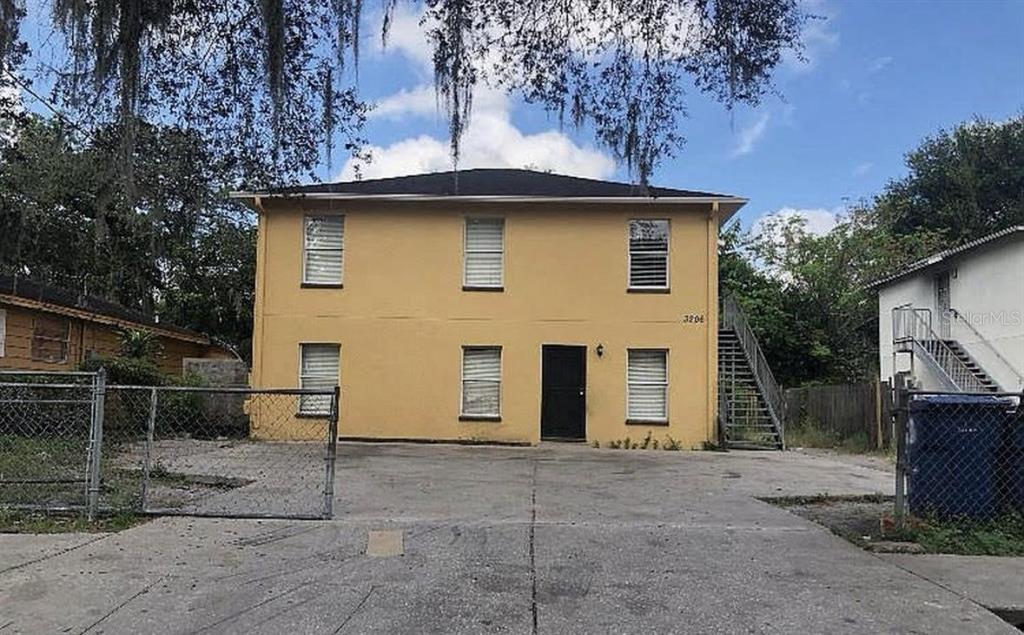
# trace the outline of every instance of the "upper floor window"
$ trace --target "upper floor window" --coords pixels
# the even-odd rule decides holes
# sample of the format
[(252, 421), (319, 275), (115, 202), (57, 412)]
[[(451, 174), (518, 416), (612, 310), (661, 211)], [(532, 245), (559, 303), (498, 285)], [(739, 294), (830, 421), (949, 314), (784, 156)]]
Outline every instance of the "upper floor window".
[(501, 290), (503, 285), (504, 218), (469, 218), (465, 219), (464, 246), (464, 278), (463, 285), (465, 289), (476, 289)]
[(33, 361), (62, 364), (67, 363), (69, 354), (70, 332), (70, 325), (68, 320), (54, 317), (40, 315), (35, 318), (31, 346), (31, 357)]
[(342, 285), (344, 238), (344, 216), (340, 215), (305, 216), (304, 229), (303, 284), (314, 285), (337, 286)]
[(634, 219), (629, 221), (629, 289), (644, 289), (665, 290), (669, 288), (668, 266), (669, 256), (669, 221), (662, 219)]

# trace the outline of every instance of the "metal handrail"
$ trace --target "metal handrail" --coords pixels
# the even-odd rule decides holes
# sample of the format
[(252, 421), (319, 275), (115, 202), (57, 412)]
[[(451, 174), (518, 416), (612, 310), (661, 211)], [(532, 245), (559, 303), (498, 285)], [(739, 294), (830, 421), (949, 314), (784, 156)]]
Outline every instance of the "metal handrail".
[(986, 388), (941, 337), (931, 329), (931, 311), (905, 305), (892, 309), (893, 329), (893, 345), (910, 343), (912, 353), (916, 353), (926, 361), (931, 362), (942, 377), (949, 384), (949, 388), (961, 392), (987, 392)]
[(775, 379), (756, 338), (735, 298), (731, 295), (723, 299), (721, 318), (722, 324), (729, 327), (736, 333), (741, 348), (747, 357), (754, 378), (759, 388), (780, 436), (780, 440), (784, 439), (784, 404), (783, 393)]
[(960, 312), (953, 308), (949, 308), (949, 312), (957, 319), (958, 319), (969, 328), (971, 332), (975, 334), (983, 344), (987, 346), (991, 351), (1005, 366), (1013, 375), (1017, 377), (1019, 387), (1024, 386), (1024, 375), (1016, 370), (1004, 356), (996, 349), (994, 345), (977, 330)]

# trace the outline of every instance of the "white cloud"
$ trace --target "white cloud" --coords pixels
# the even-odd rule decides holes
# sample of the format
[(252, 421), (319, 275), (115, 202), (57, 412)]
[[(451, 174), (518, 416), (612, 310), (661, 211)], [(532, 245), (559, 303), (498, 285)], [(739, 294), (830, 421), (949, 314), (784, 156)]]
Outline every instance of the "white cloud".
[(872, 62), (868, 69), (868, 74), (875, 74), (884, 70), (892, 66), (894, 59), (892, 56), (884, 56), (876, 59)]
[(804, 46), (803, 59), (799, 59), (796, 54), (791, 51), (786, 51), (783, 56), (783, 64), (792, 71), (799, 73), (808, 72), (816, 68), (821, 58), (828, 52), (836, 48), (839, 43), (839, 33), (833, 27), (835, 18), (837, 14), (833, 6), (824, 0), (800, 0), (799, 5), (801, 10), (812, 16), (804, 25), (801, 36)]
[[(510, 104), (507, 97), (498, 90), (480, 89), (475, 96), (470, 124), (462, 139), (459, 167), (496, 167), (529, 168), (594, 178), (607, 178), (613, 174), (616, 164), (608, 155), (594, 148), (580, 145), (558, 130), (548, 130), (533, 134), (522, 133), (512, 122)], [(343, 181), (355, 178), (357, 171), (362, 178), (378, 178), (453, 169), (448, 140), (425, 135), (419, 135), (398, 141), (385, 147), (371, 145), (367, 149), (371, 157), (370, 162), (347, 161), (339, 176)], [(429, 115), (423, 107), (427, 91), (433, 100), (433, 88), (428, 86), (400, 93), (381, 102), (387, 104), (386, 117)]]
[(852, 174), (853, 176), (858, 177), (865, 176), (873, 167), (873, 163), (869, 162), (863, 162), (854, 167)]
[(438, 102), (435, 89), (427, 84), (411, 89), (404, 89), (377, 102), (369, 112), (368, 117), (372, 119), (378, 118), (385, 119), (397, 119), (408, 115), (426, 117), (436, 117), (438, 113)]
[(752, 228), (752, 234), (760, 235), (769, 229), (769, 221), (776, 219), (786, 220), (796, 218), (802, 221), (807, 232), (814, 235), (824, 235), (833, 229), (843, 218), (846, 212), (845, 207), (836, 207), (831, 209), (821, 208), (796, 208), (787, 206), (758, 218)]
[(736, 145), (732, 153), (733, 157), (749, 154), (754, 148), (757, 143), (763, 136), (766, 130), (770, 117), (769, 113), (761, 113), (755, 120), (740, 130), (737, 137)]
[(373, 27), (365, 30), (373, 39), (370, 53), (375, 56), (383, 56), (394, 53), (400, 54), (416, 64), (421, 71), (428, 71), (432, 66), (432, 51), (426, 35), (426, 29), (421, 23), (425, 12), (415, 10), (411, 3), (398, 3), (394, 7), (386, 41), (381, 40), (382, 12), (369, 17)]
[[(608, 155), (595, 148), (577, 144), (565, 134), (555, 129), (529, 134), (520, 131), (512, 121), (512, 103), (502, 91), (481, 86), (475, 91), (469, 125), (462, 138), (459, 166), (463, 168), (482, 167), (506, 167), (535, 169), (595, 178), (607, 178), (615, 172), (616, 164)], [(395, 7), (386, 43), (382, 44), (379, 37), (382, 13), (370, 18), (375, 26), (366, 30), (376, 37), (369, 54), (380, 57), (396, 54), (406, 59), (424, 81), (417, 87), (403, 89), (378, 101), (368, 115), (370, 119), (408, 122), (414, 119), (435, 119), (442, 117), (434, 86), (428, 82), (432, 74), (432, 51), (422, 23), (424, 12), (407, 3), (400, 3)], [(370, 145), (365, 149), (371, 157), (368, 163), (349, 158), (338, 177), (343, 180), (354, 179), (357, 173), (362, 178), (379, 178), (452, 169), (449, 140), (419, 133), (386, 146)]]

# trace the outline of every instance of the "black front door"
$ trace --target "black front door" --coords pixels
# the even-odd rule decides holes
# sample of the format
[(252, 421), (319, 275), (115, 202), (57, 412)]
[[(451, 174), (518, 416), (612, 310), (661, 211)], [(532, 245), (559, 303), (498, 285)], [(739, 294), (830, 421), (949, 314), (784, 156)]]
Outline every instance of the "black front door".
[(542, 349), (542, 387), (541, 438), (586, 439), (585, 425), (586, 346), (544, 345)]

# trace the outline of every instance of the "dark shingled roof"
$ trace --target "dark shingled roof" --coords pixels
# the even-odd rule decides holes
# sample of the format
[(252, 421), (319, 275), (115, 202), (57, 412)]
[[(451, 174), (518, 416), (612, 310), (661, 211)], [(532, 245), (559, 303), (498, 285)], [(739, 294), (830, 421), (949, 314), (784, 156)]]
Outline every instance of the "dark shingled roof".
[(522, 169), (468, 169), (456, 172), (452, 171), (397, 177), (321, 184), (273, 189), (262, 193), (283, 195), (322, 194), (459, 196), (508, 196), (574, 198), (665, 197), (708, 197), (733, 198), (727, 195), (698, 191), (649, 186), (645, 192), (639, 185), (570, 176)]
[(118, 304), (93, 296), (79, 294), (69, 290), (39, 283), (20, 277), (0, 274), (0, 294), (51, 304), (87, 312), (106, 317), (147, 326), (196, 338), (208, 340), (207, 336), (191, 330), (156, 321), (151, 317)]

